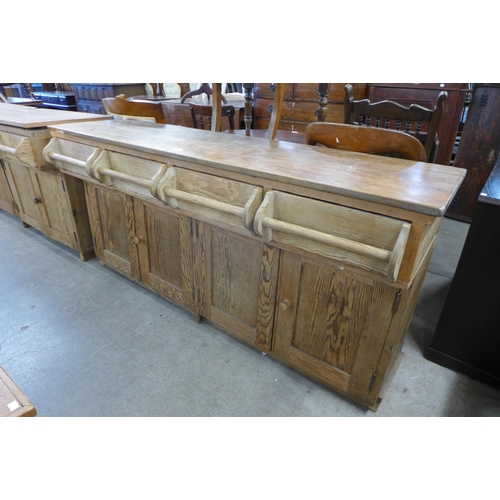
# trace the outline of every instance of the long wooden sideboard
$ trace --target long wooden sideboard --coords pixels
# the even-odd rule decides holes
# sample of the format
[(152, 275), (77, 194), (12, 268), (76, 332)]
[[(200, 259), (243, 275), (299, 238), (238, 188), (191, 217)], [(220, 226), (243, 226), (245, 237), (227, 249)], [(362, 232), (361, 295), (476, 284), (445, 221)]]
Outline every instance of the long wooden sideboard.
[(50, 127), (53, 138), (43, 152), (45, 160), (54, 164), (63, 174), (84, 181), (96, 253), (103, 263), (190, 311), (199, 322), (203, 318), (254, 347), (273, 356), (366, 407), (376, 410), (395, 368), (443, 216), (465, 173), (462, 169), (276, 141), (244, 137), (168, 125), (113, 121), (90, 123), (66, 124)]
[(83, 182), (75, 177), (66, 175), (55, 168), (52, 163), (45, 160), (42, 153), (51, 138), (47, 126), (52, 124), (83, 121), (110, 120), (108, 116), (99, 116), (67, 111), (30, 108), (7, 104), (0, 104), (0, 208), (18, 216), (24, 225), (34, 227), (50, 237), (78, 251), (82, 260), (86, 260), (94, 256), (93, 243), (87, 211)]

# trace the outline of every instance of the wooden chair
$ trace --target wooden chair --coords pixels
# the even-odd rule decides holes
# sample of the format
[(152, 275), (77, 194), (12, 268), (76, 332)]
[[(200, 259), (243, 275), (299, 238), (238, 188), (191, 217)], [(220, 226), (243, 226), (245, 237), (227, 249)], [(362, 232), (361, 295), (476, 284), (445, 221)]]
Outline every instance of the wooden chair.
[(219, 87), (218, 95), (224, 104), (227, 104), (227, 100), (222, 94), (222, 85), (221, 83), (209, 85), (208, 83), (202, 83), (200, 87), (196, 89), (190, 91), (184, 94), (181, 99), (181, 103), (184, 103), (187, 99), (192, 97), (198, 95), (206, 94), (209, 99), (211, 95), (216, 101), (216, 95), (214, 94), (215, 90), (213, 87), (214, 85), (218, 85)]
[(335, 123), (318, 123), (310, 123), (306, 128), (306, 143), (310, 145), (320, 145), (341, 150), (352, 151), (377, 155), (390, 156), (417, 161), (426, 161), (426, 154), (423, 144), (413, 136), (400, 131), (387, 129)]
[[(190, 108), (192, 117), (193, 127), (195, 128), (211, 130), (212, 128), (213, 105), (202, 105), (191, 103)], [(231, 105), (221, 105), (220, 110), (222, 119), (227, 117), (229, 122), (229, 130), (235, 130), (234, 122), (235, 108)]]
[(277, 83), (273, 84), (274, 90), (271, 118), (267, 129), (251, 129), (253, 114), (252, 92), (253, 84), (245, 84), (244, 82), (243, 86), (245, 93), (245, 114), (244, 118), (245, 126), (245, 130), (235, 130), (230, 132), (234, 134), (250, 137), (255, 137), (266, 138), (270, 140), (276, 139), (278, 132), (279, 125), (283, 104), (285, 85), (284, 83)]
[[(235, 132), (241, 135), (256, 137), (264, 137), (271, 140), (277, 140), (290, 142), (305, 143), (304, 129), (307, 124), (316, 121), (322, 122), (326, 119), (329, 89), (330, 84), (326, 83), (317, 84), (316, 92), (319, 97), (317, 109), (312, 110), (310, 101), (303, 102), (299, 97), (297, 101), (298, 106), (295, 107), (295, 97), (290, 102), (290, 95), (285, 103), (285, 91), (289, 92), (293, 84), (275, 83), (269, 86), (273, 96), (272, 105), (269, 106), (269, 94), (265, 93), (265, 98), (261, 93), (265, 84), (258, 84), (259, 94), (255, 93), (252, 101), (252, 92), (254, 84), (243, 84), (245, 91), (245, 131)], [(254, 129), (250, 129), (253, 120)], [(298, 124), (298, 130), (293, 129)], [(267, 110), (271, 111), (270, 117)]]
[(130, 119), (154, 122), (159, 123), (167, 123), (160, 103), (156, 102), (136, 100), (128, 100), (126, 95), (121, 94), (113, 98), (103, 98), (102, 101), (107, 114), (120, 119)]
[(443, 91), (438, 96), (437, 103), (434, 109), (428, 109), (416, 104), (406, 107), (396, 102), (387, 100), (373, 103), (366, 99), (356, 101), (353, 97), (352, 85), (348, 84), (345, 86), (344, 107), (344, 123), (363, 126), (398, 130), (413, 136), (423, 144), (426, 154), (426, 161), (433, 162), (436, 156), (439, 144), (437, 130), (444, 110), (444, 101), (447, 97), (447, 92)]
[(164, 97), (172, 99), (181, 98), (185, 92), (182, 83), (145, 83), (146, 96), (151, 97)]

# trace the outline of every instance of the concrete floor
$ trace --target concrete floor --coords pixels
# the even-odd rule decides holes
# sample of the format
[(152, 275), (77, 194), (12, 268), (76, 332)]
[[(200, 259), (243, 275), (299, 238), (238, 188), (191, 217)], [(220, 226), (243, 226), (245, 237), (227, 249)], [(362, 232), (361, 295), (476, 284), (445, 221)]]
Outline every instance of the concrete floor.
[(83, 264), (76, 252), (48, 238), (33, 228), (22, 228), (18, 219), (0, 210), (0, 363), (36, 407), (39, 417), (70, 416), (249, 416), (303, 417), (472, 416), (500, 416), (500, 391), (426, 360), (423, 354), (433, 335), (469, 225), (444, 218), (441, 232), (403, 348), (405, 356), (377, 413), (365, 409), (207, 323), (197, 324), (190, 314), (100, 264), (96, 258)]

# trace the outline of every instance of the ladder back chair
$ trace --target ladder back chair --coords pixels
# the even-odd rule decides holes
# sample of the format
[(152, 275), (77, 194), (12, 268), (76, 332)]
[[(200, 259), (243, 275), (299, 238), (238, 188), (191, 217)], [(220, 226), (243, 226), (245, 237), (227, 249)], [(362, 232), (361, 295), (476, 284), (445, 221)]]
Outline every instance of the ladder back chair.
[[(203, 105), (191, 103), (190, 107), (192, 118), (194, 128), (212, 130), (212, 125), (213, 105)], [(227, 118), (229, 123), (229, 130), (234, 130), (235, 125), (234, 124), (235, 109), (233, 105), (220, 105), (221, 119)]]
[(164, 115), (161, 103), (148, 101), (135, 100), (129, 100), (126, 95), (121, 94), (113, 98), (103, 98), (102, 101), (107, 114), (119, 119), (132, 119), (166, 124), (167, 122)]
[(448, 94), (444, 91), (438, 95), (437, 103), (434, 109), (428, 109), (416, 104), (406, 107), (396, 102), (388, 100), (372, 103), (368, 99), (354, 100), (352, 85), (348, 84), (345, 86), (344, 107), (344, 123), (354, 125), (397, 130), (413, 136), (423, 144), (425, 150), (427, 162), (434, 162), (439, 144), (437, 131), (444, 109), (444, 102)]
[(413, 136), (400, 131), (395, 130), (354, 125), (324, 122), (318, 122), (307, 125), (305, 133), (307, 145), (320, 145), (335, 149), (402, 158), (417, 161), (426, 161), (426, 154), (423, 144)]

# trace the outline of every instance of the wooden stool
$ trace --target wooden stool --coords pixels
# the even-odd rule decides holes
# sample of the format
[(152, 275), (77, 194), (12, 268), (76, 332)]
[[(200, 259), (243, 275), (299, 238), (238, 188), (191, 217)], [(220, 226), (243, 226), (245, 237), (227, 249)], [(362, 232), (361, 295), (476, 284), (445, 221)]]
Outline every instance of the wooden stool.
[(35, 408), (24, 394), (19, 389), (2, 367), (0, 367), (0, 417), (34, 417), (37, 413)]

